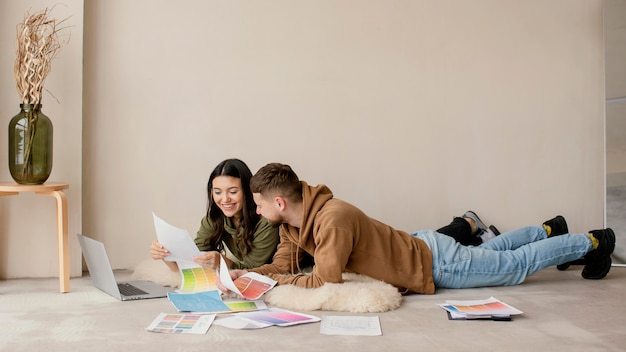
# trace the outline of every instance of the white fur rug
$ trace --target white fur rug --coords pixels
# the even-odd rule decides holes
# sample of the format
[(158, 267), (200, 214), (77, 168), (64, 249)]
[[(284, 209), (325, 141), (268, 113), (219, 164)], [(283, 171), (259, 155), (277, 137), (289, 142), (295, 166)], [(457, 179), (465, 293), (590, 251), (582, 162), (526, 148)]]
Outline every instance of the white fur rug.
[(164, 286), (179, 287), (181, 280), (180, 272), (171, 271), (167, 265), (160, 260), (155, 260), (149, 259), (141, 262), (136, 266), (131, 277), (132, 280), (142, 280), (151, 281)]
[(303, 311), (309, 311), (318, 310), (352, 312), (356, 313), (377, 312), (383, 312), (396, 309), (401, 305), (402, 297), (397, 288), (389, 284), (363, 275), (348, 273), (343, 273), (344, 283), (327, 283), (318, 288), (304, 288), (291, 285), (283, 285), (277, 286), (263, 295), (264, 302), (282, 308)]
[[(263, 295), (263, 299), (267, 304), (281, 308), (302, 311), (312, 311), (317, 310), (351, 312), (355, 313), (382, 312), (396, 309), (401, 306), (402, 296), (396, 288), (389, 284), (363, 275), (348, 273), (343, 273), (344, 283), (327, 283), (318, 288), (308, 289), (291, 285), (283, 285), (277, 286)], [(132, 276), (133, 280), (149, 280), (166, 286), (177, 287), (180, 283), (180, 273), (170, 271), (163, 262), (152, 260), (147, 260), (139, 264), (135, 269)]]

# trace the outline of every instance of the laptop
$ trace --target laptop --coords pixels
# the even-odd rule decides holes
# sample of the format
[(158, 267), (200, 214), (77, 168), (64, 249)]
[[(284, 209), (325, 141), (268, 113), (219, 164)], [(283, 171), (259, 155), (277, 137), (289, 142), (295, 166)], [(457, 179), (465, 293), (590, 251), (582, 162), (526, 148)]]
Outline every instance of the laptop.
[(76, 234), (94, 286), (117, 299), (123, 301), (157, 298), (166, 297), (168, 292), (174, 290), (174, 288), (162, 286), (150, 281), (133, 281), (118, 283), (115, 278), (112, 268), (103, 243), (80, 234)]

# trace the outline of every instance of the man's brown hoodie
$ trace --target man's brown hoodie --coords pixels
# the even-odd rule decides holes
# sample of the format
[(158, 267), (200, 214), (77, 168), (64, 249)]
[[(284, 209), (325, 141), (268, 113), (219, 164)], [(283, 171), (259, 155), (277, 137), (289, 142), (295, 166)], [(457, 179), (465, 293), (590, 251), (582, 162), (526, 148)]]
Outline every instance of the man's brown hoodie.
[[(435, 290), (432, 274), (432, 254), (425, 242), (406, 233), (395, 229), (379, 221), (369, 217), (353, 205), (335, 198), (329, 188), (324, 185), (310, 186), (302, 180), (303, 204), (302, 224), (299, 229), (283, 223), (279, 228), (280, 242), (272, 263), (250, 270), (269, 276), (281, 284), (292, 284), (303, 287), (312, 288), (319, 287), (326, 282), (337, 283), (342, 282), (342, 272), (348, 272), (362, 274), (391, 284), (401, 289), (416, 293), (433, 294)], [(299, 272), (299, 261), (305, 257), (304, 251), (314, 258), (314, 266), (311, 274), (293, 274)]]

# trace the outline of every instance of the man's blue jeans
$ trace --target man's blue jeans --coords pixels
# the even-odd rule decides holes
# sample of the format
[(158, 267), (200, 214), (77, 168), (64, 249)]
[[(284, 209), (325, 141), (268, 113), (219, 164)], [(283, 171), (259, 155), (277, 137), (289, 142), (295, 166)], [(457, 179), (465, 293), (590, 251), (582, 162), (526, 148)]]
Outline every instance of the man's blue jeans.
[(584, 234), (568, 234), (547, 238), (547, 234), (542, 226), (529, 226), (502, 234), (478, 246), (464, 246), (455, 241), (452, 237), (429, 230), (420, 231), (411, 234), (425, 241), (431, 250), (433, 257), (433, 276), (436, 288), (462, 288), (517, 285), (523, 282), (526, 277), (544, 268), (579, 259), (592, 249), (591, 240)]

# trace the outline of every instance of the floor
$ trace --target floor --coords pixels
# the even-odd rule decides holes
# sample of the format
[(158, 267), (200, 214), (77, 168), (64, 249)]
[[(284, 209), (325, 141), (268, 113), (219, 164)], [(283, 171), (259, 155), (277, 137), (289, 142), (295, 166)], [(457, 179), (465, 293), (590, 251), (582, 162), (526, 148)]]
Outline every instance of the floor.
[[(581, 279), (579, 265), (564, 271), (549, 267), (528, 278), (526, 282), (519, 286), (455, 290), (439, 290), (433, 295), (406, 295), (399, 309), (369, 315), (379, 316), (383, 336), (330, 336), (320, 334), (319, 323), (285, 327), (271, 327), (259, 330), (236, 330), (214, 325), (203, 335), (181, 335), (152, 333), (144, 330), (159, 313), (177, 313), (166, 298), (140, 301), (120, 302), (93, 287), (89, 276), (71, 279), (71, 292), (64, 294), (58, 292), (58, 281), (53, 278), (0, 280), (0, 351), (161, 351), (181, 352), (214, 350), (223, 352), (234, 351), (375, 351), (491, 351), (496, 350), (519, 351), (623, 351), (626, 345), (626, 305), (623, 298), (626, 291), (626, 268), (615, 267), (605, 279), (596, 281)], [(525, 312), (509, 322), (481, 321), (451, 321), (437, 304), (449, 300), (484, 299), (493, 296)], [(312, 315), (359, 315), (347, 313), (313, 311)], [(115, 273), (119, 280), (129, 279), (131, 273), (123, 271)]]

